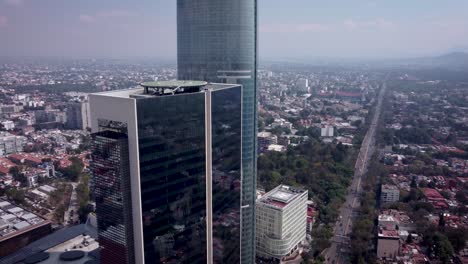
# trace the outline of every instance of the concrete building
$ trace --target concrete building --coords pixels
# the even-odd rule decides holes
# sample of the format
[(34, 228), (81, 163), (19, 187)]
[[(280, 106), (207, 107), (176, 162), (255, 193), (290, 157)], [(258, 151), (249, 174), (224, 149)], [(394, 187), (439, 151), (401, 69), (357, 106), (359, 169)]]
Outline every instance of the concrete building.
[(90, 106), (89, 102), (83, 102), (82, 105), (81, 109), (82, 113), (81, 112), (82, 118), (82, 129), (86, 129), (91, 128), (90, 120), (91, 118), (90, 114), (91, 114), (90, 110)]
[(64, 112), (58, 109), (48, 109), (46, 110), (40, 110), (34, 111), (35, 121), (35, 125), (37, 129), (49, 129), (62, 128), (63, 126), (66, 122), (66, 116), (67, 118), (66, 112)]
[(308, 191), (295, 188), (283, 185), (280, 185), (257, 200), (256, 205), (256, 252), (257, 258), (274, 263), (280, 261), (283, 257), (288, 256), (298, 249), (299, 244), (306, 238), (307, 216), (307, 207)]
[(267, 149), (269, 151), (284, 152), (288, 149), (286, 147), (282, 145), (272, 144), (270, 145), (269, 145)]
[(278, 144), (278, 137), (270, 132), (264, 132), (259, 132), (257, 137), (258, 139), (258, 146), (259, 150), (258, 150), (260, 153), (265, 152), (268, 148), (268, 146), (274, 144)]
[(242, 86), (234, 84), (209, 84), (199, 81), (169, 81), (142, 83), (143, 88), (105, 92), (90, 95), (92, 134), (92, 162), (90, 166), (93, 179), (98, 231), (98, 241), (102, 245), (101, 260), (102, 264), (143, 263), (240, 263), (240, 255), (243, 221), (241, 195), (242, 182), (241, 171)]
[(385, 258), (386, 259), (394, 259), (398, 256), (399, 252), (400, 243), (400, 239), (398, 231), (394, 230), (380, 230), (378, 234), (377, 251), (377, 258), (381, 259)]
[(394, 185), (384, 184), (381, 187), (381, 193), (380, 200), (382, 204), (386, 204), (396, 202), (400, 201), (399, 200), (399, 198), (400, 192), (397, 186)]
[(334, 135), (334, 127), (330, 125), (326, 124), (322, 124), (321, 127), (321, 137), (333, 137)]
[(23, 110), (23, 106), (21, 105), (2, 105), (4, 104), (0, 105), (0, 114), (8, 114), (15, 113), (19, 112)]
[(310, 92), (309, 85), (309, 80), (306, 78), (300, 78), (296, 83), (296, 87), (297, 91), (301, 92), (308, 93)]
[(15, 127), (15, 125), (13, 121), (10, 120), (2, 122), (2, 125), (5, 130), (13, 130)]
[(2, 156), (23, 151), (23, 148), (27, 142), (26, 138), (22, 136), (16, 136), (11, 134), (7, 132), (0, 132), (0, 156)]
[(380, 214), (378, 217), (378, 226), (382, 228), (384, 228), (388, 230), (395, 230), (396, 228), (397, 223), (394, 217), (390, 215)]
[(69, 129), (83, 129), (82, 108), (82, 103), (80, 102), (71, 102), (67, 104), (66, 115), (66, 128)]

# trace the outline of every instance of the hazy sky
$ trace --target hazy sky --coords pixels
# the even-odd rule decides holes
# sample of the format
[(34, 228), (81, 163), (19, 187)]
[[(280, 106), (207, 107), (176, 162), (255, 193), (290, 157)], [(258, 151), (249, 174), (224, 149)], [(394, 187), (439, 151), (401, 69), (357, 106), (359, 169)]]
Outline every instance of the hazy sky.
[[(468, 0), (259, 0), (259, 39), (260, 57), (267, 59), (276, 59), (310, 57), (346, 57), (350, 58), (397, 57), (430, 55), (458, 49), (468, 50)], [(31, 56), (91, 57), (145, 57), (176, 58), (176, 0), (0, 0), (0, 56), (18, 55)]]

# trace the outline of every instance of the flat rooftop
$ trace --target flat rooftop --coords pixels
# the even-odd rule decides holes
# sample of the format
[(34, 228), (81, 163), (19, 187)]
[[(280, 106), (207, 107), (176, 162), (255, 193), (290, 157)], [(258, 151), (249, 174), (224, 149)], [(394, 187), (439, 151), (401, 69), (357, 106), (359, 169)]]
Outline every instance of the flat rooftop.
[(293, 201), (298, 197), (307, 192), (308, 191), (284, 185), (280, 185), (264, 195), (257, 201), (265, 204), (271, 205), (277, 208), (283, 208), (289, 204)]
[(398, 187), (397, 186), (388, 184), (384, 184), (383, 186), (382, 184), (382, 190), (398, 190)]
[(378, 217), (378, 221), (395, 221), (394, 217), (390, 215), (382, 214), (381, 213)]
[(0, 200), (0, 241), (7, 240), (24, 231), (50, 223), (48, 220), (46, 220), (35, 214), (25, 210), (7, 201)]
[[(140, 84), (142, 87), (137, 88), (117, 90), (94, 93), (92, 95), (113, 97), (142, 99), (163, 96), (169, 96), (192, 93), (197, 93), (202, 92), (205, 90), (219, 90), (232, 87), (241, 86), (237, 84), (209, 83), (200, 81), (169, 81), (165, 82), (149, 82)], [(179, 84), (182, 86), (175, 86)]]
[[(0, 263), (5, 264), (10, 264), (25, 263), (25, 259), (30, 258), (34, 258), (35, 255), (45, 253), (48, 257), (36, 263), (42, 264), (53, 263), (68, 263), (73, 264), (84, 263), (93, 259), (97, 259), (95, 263), (99, 263), (99, 254), (98, 243), (96, 242), (97, 232), (91, 225), (86, 224), (82, 224), (61, 229), (40, 239), (35, 241), (12, 254), (0, 259)], [(57, 261), (62, 253), (68, 250), (78, 250), (85, 253), (83, 257), (78, 260), (64, 262)]]
[(140, 85), (144, 87), (155, 88), (175, 88), (179, 87), (183, 88), (192, 87), (201, 87), (207, 85), (208, 83), (204, 81), (196, 81), (188, 80), (190, 81), (182, 80), (173, 80), (171, 81), (160, 81), (144, 82), (140, 84)]
[(398, 231), (394, 230), (382, 230), (378, 233), (378, 237), (381, 238), (399, 239), (399, 235)]

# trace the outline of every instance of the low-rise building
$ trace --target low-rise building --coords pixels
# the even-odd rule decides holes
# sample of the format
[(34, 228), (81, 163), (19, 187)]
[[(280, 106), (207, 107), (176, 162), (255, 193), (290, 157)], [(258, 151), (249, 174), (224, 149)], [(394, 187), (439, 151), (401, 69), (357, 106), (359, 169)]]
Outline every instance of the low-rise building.
[(267, 149), (269, 151), (284, 152), (288, 149), (285, 146), (281, 145), (271, 144), (273, 145), (269, 145)]
[(1, 123), (4, 129), (7, 130), (13, 130), (15, 127), (14, 122), (10, 120), (6, 120), (8, 121), (5, 121)]
[(446, 209), (448, 208), (448, 204), (446, 203), (445, 199), (436, 189), (428, 188), (424, 188), (422, 189), (425, 197), (425, 201), (430, 203), (437, 209)]
[(400, 244), (400, 239), (398, 231), (394, 230), (389, 230), (381, 229), (378, 234), (377, 251), (377, 258), (382, 259), (394, 259), (398, 256), (399, 252)]
[(32, 242), (50, 233), (51, 231), (51, 222), (12, 204), (8, 201), (0, 200), (0, 258), (12, 253)]
[(384, 214), (380, 214), (378, 217), (378, 226), (384, 228), (388, 230), (395, 230), (396, 228), (397, 223), (393, 216)]
[(256, 205), (256, 243), (257, 257), (261, 259), (271, 261), (272, 263), (279, 262), (283, 257), (288, 256), (295, 252), (300, 244), (306, 237), (307, 215), (307, 205), (308, 191), (283, 185), (280, 185), (257, 200)]

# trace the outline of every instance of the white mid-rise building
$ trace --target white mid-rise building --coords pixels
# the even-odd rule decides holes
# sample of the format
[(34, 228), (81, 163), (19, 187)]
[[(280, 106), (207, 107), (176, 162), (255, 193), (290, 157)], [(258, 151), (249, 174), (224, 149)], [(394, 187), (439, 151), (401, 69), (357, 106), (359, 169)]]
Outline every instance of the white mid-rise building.
[(321, 137), (333, 137), (334, 135), (334, 127), (330, 125), (324, 124), (322, 124), (321, 127)]
[(268, 148), (269, 145), (278, 143), (278, 139), (277, 136), (270, 132), (264, 132), (259, 132), (257, 136), (259, 152), (265, 152)]
[(13, 135), (7, 132), (0, 132), (0, 156), (2, 156), (23, 151), (23, 147), (26, 145), (27, 141), (26, 137)]
[(82, 105), (81, 111), (82, 116), (82, 120), (83, 124), (82, 125), (84, 130), (88, 129), (86, 128), (91, 128), (90, 119), (91, 121), (90, 112), (90, 106), (89, 102), (83, 102)]
[(257, 257), (266, 260), (277, 261), (297, 250), (299, 245), (306, 237), (307, 209), (308, 191), (283, 185), (280, 185), (257, 200), (256, 205), (256, 251)]
[(386, 204), (396, 202), (400, 201), (399, 200), (400, 190), (396, 187), (398, 186), (385, 184), (381, 186), (381, 202), (382, 204)]
[(2, 125), (5, 130), (13, 130), (15, 127), (14, 122), (10, 120), (2, 122)]

